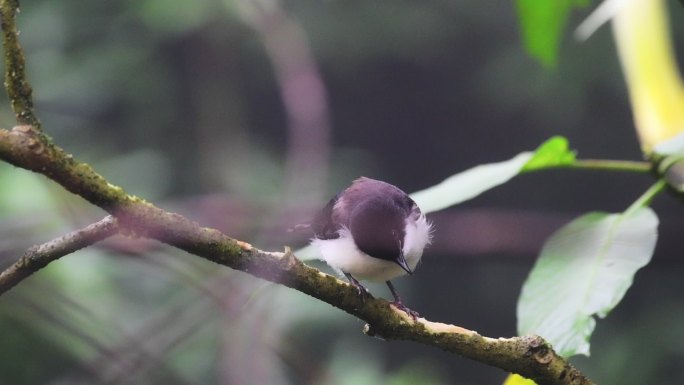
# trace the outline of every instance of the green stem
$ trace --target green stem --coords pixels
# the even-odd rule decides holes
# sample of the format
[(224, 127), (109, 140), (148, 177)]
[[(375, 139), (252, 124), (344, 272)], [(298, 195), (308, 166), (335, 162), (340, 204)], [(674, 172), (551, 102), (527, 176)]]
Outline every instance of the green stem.
[(650, 205), (652, 201), (660, 192), (664, 191), (667, 185), (667, 181), (664, 179), (660, 179), (654, 184), (645, 192), (631, 205), (625, 210), (624, 214), (625, 216), (630, 215), (635, 211), (646, 206)]
[(568, 168), (585, 169), (612, 171), (620, 171), (633, 172), (646, 173), (650, 172), (652, 168), (652, 164), (648, 162), (642, 161), (609, 160), (597, 159), (579, 159), (572, 163), (564, 166)]
[(523, 168), (522, 173), (562, 168), (589, 170), (612, 171), (624, 172), (647, 173), (651, 171), (653, 166), (651, 162), (641, 161), (613, 160), (606, 159), (578, 159), (573, 161), (570, 163), (560, 163), (537, 166), (530, 168)]

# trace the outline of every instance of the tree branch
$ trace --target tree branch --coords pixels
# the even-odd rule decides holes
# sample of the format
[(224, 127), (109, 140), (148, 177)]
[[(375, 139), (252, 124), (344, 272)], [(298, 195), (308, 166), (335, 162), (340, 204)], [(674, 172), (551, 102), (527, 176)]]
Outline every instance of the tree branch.
[(74, 231), (43, 244), (29, 248), (16, 262), (6, 269), (0, 275), (0, 294), (4, 293), (35, 272), (44, 267), (51, 262), (61, 257), (93, 244), (114, 235), (118, 229), (116, 219), (111, 216), (108, 216), (103, 219), (84, 228)]
[(40, 131), (40, 123), (33, 110), (32, 89), (26, 78), (25, 71), (25, 59), (23, 50), (18, 41), (18, 32), (15, 22), (15, 17), (18, 11), (19, 5), (19, 0), (0, 0), (0, 24), (3, 36), (4, 54), (5, 72), (4, 76), (6, 88), (10, 102), (18, 123), (21, 124), (31, 125)]
[(209, 260), (297, 290), (338, 308), (367, 322), (366, 333), (388, 339), (410, 340), (429, 345), (533, 379), (539, 384), (594, 384), (564, 359), (556, 354), (548, 343), (536, 336), (517, 337), (506, 339), (496, 339), (484, 337), (475, 332), (455, 326), (419, 319), (415, 322), (402, 311), (398, 310), (382, 299), (370, 298), (362, 301), (355, 289), (343, 281), (304, 264), (288, 250), (284, 252), (269, 252), (260, 250), (247, 243), (236, 240), (214, 229), (203, 227), (178, 214), (167, 212), (139, 198), (125, 193), (123, 189), (109, 183), (89, 166), (78, 162), (60, 148), (41, 139), (42, 134), (29, 126), (19, 126), (10, 131), (0, 129), (0, 158), (16, 166), (46, 175), (71, 192), (78, 195), (115, 216), (120, 227), (137, 235), (158, 240)]

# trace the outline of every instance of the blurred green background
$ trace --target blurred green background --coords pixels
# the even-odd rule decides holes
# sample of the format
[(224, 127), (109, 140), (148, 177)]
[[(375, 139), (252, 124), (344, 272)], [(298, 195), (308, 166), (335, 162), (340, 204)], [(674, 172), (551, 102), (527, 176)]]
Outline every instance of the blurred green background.
[[(581, 158), (641, 158), (609, 27), (580, 44), (565, 33), (556, 68), (547, 71), (524, 53), (513, 3), (441, 0), (324, 1), (152, 0), (97, 2), (36, 0), (23, 2), (18, 21), (39, 116), (54, 141), (128, 191), (267, 250), (304, 246), (307, 237), (285, 231), (306, 219), (333, 194), (361, 174), (389, 181), (412, 193), (477, 164), (507, 159), (557, 134), (567, 136)], [(385, 342), (362, 335), (362, 322), (304, 295), (210, 263), (157, 243), (118, 237), (59, 260), (0, 298), (0, 384), (501, 384), (504, 372), (410, 342)], [(395, 281), (409, 306), (432, 320), (456, 324), (493, 337), (515, 335), (515, 305), (520, 288), (545, 238), (562, 224), (588, 210), (621, 211), (653, 181), (643, 175), (563, 170), (524, 175), (468, 203), (431, 215), (437, 232), (416, 276)], [(653, 262), (640, 272), (622, 304), (596, 327), (591, 357), (573, 360), (599, 384), (681, 384), (684, 378), (678, 366), (684, 357), (684, 320), (680, 204), (667, 196), (657, 199), (661, 235)], [(104, 213), (40, 176), (0, 163), (0, 266), (9, 266), (28, 247), (102, 218)], [(671, 3), (675, 36), (682, 36), (682, 7)], [(4, 96), (0, 108), (0, 126), (11, 127), (14, 120)], [(383, 285), (369, 286), (373, 294), (390, 297)], [(571, 20), (571, 27), (588, 14), (588, 9)]]

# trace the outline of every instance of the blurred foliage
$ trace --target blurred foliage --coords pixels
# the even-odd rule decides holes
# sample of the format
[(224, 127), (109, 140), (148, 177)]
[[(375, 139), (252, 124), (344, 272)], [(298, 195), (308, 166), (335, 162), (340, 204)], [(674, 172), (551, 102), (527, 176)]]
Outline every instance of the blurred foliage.
[(560, 43), (565, 31), (570, 14), (573, 8), (586, 6), (589, 0), (517, 0), (516, 3), (522, 30), (524, 44), (529, 53), (542, 64), (548, 67), (553, 67), (557, 64)]

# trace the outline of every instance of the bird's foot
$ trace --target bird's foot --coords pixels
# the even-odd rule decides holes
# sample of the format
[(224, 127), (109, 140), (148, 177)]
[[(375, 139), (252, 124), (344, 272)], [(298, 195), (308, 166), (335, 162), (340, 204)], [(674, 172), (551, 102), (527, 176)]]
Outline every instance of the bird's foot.
[(414, 322), (415, 322), (420, 315), (419, 313), (406, 307), (400, 300), (398, 301), (394, 300), (396, 301), (390, 303), (398, 309), (405, 312), (407, 315), (411, 317)]
[(346, 274), (344, 275), (348, 278), (350, 285), (356, 289), (361, 300), (364, 301), (368, 298), (372, 297), (372, 296), (368, 290), (362, 285), (361, 285), (359, 281), (349, 274), (344, 273)]
[(360, 297), (362, 301), (364, 301), (368, 298), (372, 297), (372, 296), (368, 290), (363, 286), (359, 284), (354, 285), (352, 282), (352, 286), (356, 288), (359, 296)]
[(391, 281), (387, 280), (386, 283), (390, 290), (395, 300), (395, 301), (390, 304), (394, 305), (398, 309), (403, 311), (409, 315), (412, 319), (415, 322), (419, 316), (419, 313), (410, 309), (404, 305), (394, 286)]

